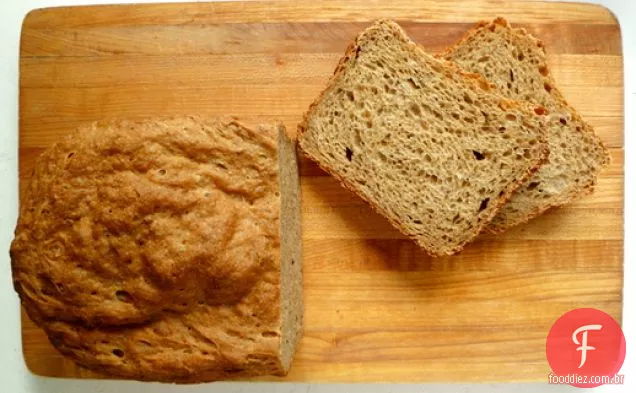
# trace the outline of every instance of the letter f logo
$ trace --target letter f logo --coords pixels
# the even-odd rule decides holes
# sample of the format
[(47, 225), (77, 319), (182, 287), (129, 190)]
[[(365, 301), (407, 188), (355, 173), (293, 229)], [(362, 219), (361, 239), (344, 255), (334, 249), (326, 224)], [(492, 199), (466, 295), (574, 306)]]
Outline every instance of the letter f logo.
[[(581, 362), (578, 368), (581, 368), (585, 364), (586, 360), (586, 354), (588, 350), (595, 350), (595, 348), (587, 345), (588, 333), (589, 330), (600, 330), (602, 327), (602, 325), (586, 325), (582, 326), (575, 330), (572, 336), (572, 339), (574, 343), (581, 346), (577, 348), (577, 351), (581, 351)], [(580, 343), (578, 340), (577, 335), (582, 332), (582, 338)]]

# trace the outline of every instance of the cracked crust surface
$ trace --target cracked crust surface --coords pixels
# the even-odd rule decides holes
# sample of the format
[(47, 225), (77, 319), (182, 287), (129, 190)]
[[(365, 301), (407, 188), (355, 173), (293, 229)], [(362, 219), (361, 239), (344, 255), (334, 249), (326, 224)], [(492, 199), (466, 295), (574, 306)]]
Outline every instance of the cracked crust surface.
[[(291, 354), (282, 355), (282, 331), (299, 331), (282, 327), (281, 292), (282, 281), (280, 220), (281, 200), (278, 141), (284, 130), (269, 125), (254, 131), (233, 120), (222, 120), (182, 117), (158, 120), (99, 122), (84, 126), (45, 152), (37, 162), (32, 179), (22, 199), (18, 224), (11, 250), (14, 285), (29, 316), (45, 330), (54, 346), (67, 356), (96, 371), (125, 378), (178, 382), (197, 382), (265, 374), (283, 375), (288, 370)], [(291, 302), (296, 307), (302, 318), (302, 303)], [(297, 337), (285, 337), (294, 348)], [(300, 276), (287, 275), (287, 280), (300, 280)], [(299, 320), (285, 322), (300, 325)]]

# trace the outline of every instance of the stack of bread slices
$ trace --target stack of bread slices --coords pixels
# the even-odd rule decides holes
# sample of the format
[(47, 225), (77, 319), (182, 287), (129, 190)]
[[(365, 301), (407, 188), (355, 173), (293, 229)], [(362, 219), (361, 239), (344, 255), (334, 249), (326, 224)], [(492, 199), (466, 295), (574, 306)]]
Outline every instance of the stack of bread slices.
[(525, 222), (551, 208), (566, 204), (592, 191), (599, 172), (609, 161), (608, 152), (592, 129), (564, 99), (549, 71), (543, 44), (524, 30), (512, 28), (503, 18), (480, 23), (459, 42), (438, 56), (429, 54), (411, 40), (395, 22), (383, 20), (377, 22), (357, 36), (338, 65), (327, 87), (310, 107), (299, 127), (299, 144), (303, 152), (388, 219), (392, 224), (434, 256), (451, 255), (460, 251), (483, 231), (498, 233)]

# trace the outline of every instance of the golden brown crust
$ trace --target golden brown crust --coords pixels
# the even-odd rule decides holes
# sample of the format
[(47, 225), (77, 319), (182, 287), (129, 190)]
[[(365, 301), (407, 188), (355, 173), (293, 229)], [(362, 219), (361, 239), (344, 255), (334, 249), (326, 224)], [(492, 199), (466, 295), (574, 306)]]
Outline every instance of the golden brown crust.
[(20, 215), (11, 251), (14, 285), (30, 317), (45, 330), (52, 343), (63, 353), (93, 370), (126, 378), (178, 382), (197, 382), (250, 375), (286, 373), (279, 358), (281, 345), (279, 231), (280, 201), (276, 127), (265, 127), (256, 132), (235, 121), (183, 117), (158, 120), (99, 122), (83, 127), (43, 153), (36, 165), (32, 179), (21, 201)]
[[(496, 208), (492, 210), (489, 216), (473, 229), (472, 234), (466, 242), (444, 253), (439, 254), (423, 245), (417, 237), (409, 234), (404, 225), (383, 212), (379, 205), (372, 201), (349, 185), (345, 179), (332, 168), (324, 163), (302, 147), (302, 138), (308, 126), (309, 119), (316, 106), (321, 102), (327, 93), (334, 85), (347, 66), (348, 62), (354, 59), (359, 49), (358, 43), (368, 31), (368, 29), (359, 34), (349, 46), (337, 66), (327, 85), (312, 103), (298, 126), (298, 134), (299, 146), (304, 155), (316, 162), (318, 166), (334, 177), (346, 188), (365, 201), (372, 209), (386, 218), (403, 234), (416, 242), (421, 246), (432, 256), (453, 255), (460, 251), (486, 227), (499, 210), (510, 198), (516, 189), (520, 186), (547, 161), (549, 153), (544, 134), (540, 133), (540, 142), (543, 146), (541, 156), (522, 178), (508, 187), (504, 193), (500, 195), (495, 204)], [(462, 77), (466, 82), (474, 85), (478, 88), (487, 91), (495, 87), (485, 79), (482, 75), (463, 71), (455, 64), (449, 61), (444, 61), (450, 72)], [(399, 28), (394, 28), (394, 22), (383, 20), (379, 20), (370, 28), (374, 28), (380, 24), (387, 24), (400, 39), (411, 46), (417, 47)], [(540, 107), (530, 107), (529, 104), (502, 98), (500, 105), (519, 108), (531, 113), (537, 108), (544, 109)]]

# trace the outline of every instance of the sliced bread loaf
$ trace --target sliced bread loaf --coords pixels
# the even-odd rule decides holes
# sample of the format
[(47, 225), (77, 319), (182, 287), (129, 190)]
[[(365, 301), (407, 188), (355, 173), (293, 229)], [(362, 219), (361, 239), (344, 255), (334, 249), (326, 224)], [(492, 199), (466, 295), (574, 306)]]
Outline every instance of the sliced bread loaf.
[(399, 26), (391, 21), (379, 21), (358, 36), (341, 61), (327, 87), (311, 106), (299, 128), (299, 145), (306, 154), (386, 217), (402, 232), (415, 240), (432, 255), (450, 255), (459, 251), (481, 231), (517, 187), (546, 160), (548, 152), (542, 129), (542, 108), (505, 100), (492, 91), (488, 83), (476, 75), (463, 73), (451, 63), (433, 57), (411, 42)]
[(466, 71), (480, 73), (499, 88), (502, 94), (512, 99), (531, 101), (544, 107), (549, 111), (546, 123), (547, 138), (550, 148), (550, 156), (547, 164), (541, 167), (525, 184), (520, 187), (487, 227), (495, 232), (501, 232), (510, 227), (526, 221), (553, 207), (563, 205), (591, 192), (601, 169), (609, 163), (609, 154), (594, 131), (566, 101), (557, 87), (547, 65), (544, 44), (523, 29), (513, 28), (501, 17), (491, 22), (481, 22), (458, 43), (447, 50), (441, 56), (456, 63)]
[(38, 160), (30, 183), (22, 197), (19, 220), (10, 252), (14, 285), (29, 316), (47, 333), (54, 346), (63, 354), (96, 371), (117, 377), (187, 383), (287, 372), (300, 337), (303, 319), (299, 182), (294, 143), (286, 137), (283, 126), (265, 126), (257, 131), (230, 120), (181, 117), (140, 121), (103, 122), (86, 125), (46, 151)]

